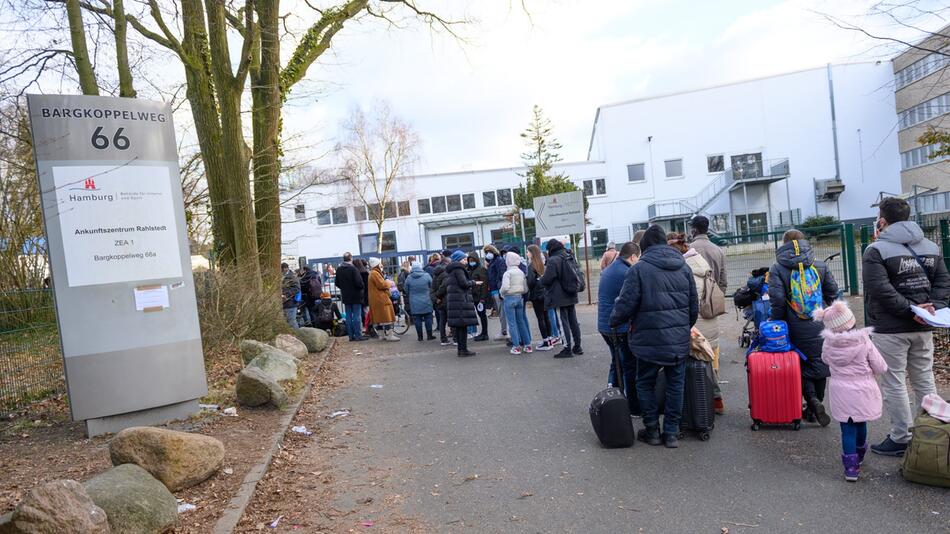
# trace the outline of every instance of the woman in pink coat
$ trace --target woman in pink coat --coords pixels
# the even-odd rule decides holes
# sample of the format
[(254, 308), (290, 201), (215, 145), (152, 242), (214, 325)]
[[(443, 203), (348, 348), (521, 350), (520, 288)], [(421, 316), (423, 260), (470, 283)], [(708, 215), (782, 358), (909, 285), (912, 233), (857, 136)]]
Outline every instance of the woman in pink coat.
[(855, 317), (845, 301), (838, 300), (825, 309), (818, 309), (813, 314), (813, 319), (824, 321), (822, 359), (829, 367), (831, 374), (829, 385), (830, 409), (832, 417), (840, 423), (842, 435), (842, 458), (845, 480), (853, 482), (858, 480), (861, 465), (867, 450), (867, 422), (882, 417), (882, 397), (875, 376), (884, 373), (888, 367), (870, 339), (871, 328), (855, 329)]

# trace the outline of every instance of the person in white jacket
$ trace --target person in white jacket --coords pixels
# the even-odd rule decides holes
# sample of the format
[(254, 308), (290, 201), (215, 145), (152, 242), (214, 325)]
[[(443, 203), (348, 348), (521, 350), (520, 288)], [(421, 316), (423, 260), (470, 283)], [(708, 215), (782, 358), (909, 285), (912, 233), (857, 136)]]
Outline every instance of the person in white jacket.
[(520, 255), (513, 251), (509, 251), (505, 256), (507, 268), (503, 276), (499, 294), (502, 298), (508, 326), (508, 330), (512, 343), (511, 354), (532, 353), (531, 336), (525, 309), (524, 297), (528, 292), (528, 287), (526, 277), (520, 266), (523, 261)]

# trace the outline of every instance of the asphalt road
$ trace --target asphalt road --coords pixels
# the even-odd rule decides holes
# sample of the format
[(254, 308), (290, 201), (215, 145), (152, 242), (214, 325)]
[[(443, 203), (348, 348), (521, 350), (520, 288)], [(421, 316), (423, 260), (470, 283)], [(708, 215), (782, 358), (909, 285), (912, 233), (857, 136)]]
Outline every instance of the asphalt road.
[[(359, 453), (349, 470), (392, 473), (385, 491), (397, 496), (401, 513), (441, 532), (722, 532), (723, 526), (731, 532), (950, 532), (950, 490), (907, 484), (898, 473), (899, 460), (869, 454), (858, 484), (843, 482), (838, 427), (806, 424), (802, 430), (770, 429), (754, 432), (749, 429), (745, 372), (735, 338), (740, 326), (733, 315), (722, 316), (723, 338), (722, 376), (727, 415), (719, 417), (710, 442), (687, 437), (675, 451), (638, 443), (630, 449), (602, 450), (590, 426), (587, 407), (593, 395), (604, 386), (610, 357), (595, 329), (595, 308), (580, 307), (585, 355), (568, 360), (553, 360), (552, 352), (513, 357), (500, 342), (471, 344), (478, 354), (475, 358), (457, 359), (453, 348), (417, 342), (412, 331), (399, 343), (367, 342), (342, 346), (362, 353), (350, 363), (358, 378), (326, 399), (327, 406), (347, 406), (355, 413), (352, 421), (342, 420), (340, 428), (356, 429)], [(871, 439), (880, 440), (887, 431), (883, 420), (872, 424)], [(497, 333), (496, 319), (489, 328)]]

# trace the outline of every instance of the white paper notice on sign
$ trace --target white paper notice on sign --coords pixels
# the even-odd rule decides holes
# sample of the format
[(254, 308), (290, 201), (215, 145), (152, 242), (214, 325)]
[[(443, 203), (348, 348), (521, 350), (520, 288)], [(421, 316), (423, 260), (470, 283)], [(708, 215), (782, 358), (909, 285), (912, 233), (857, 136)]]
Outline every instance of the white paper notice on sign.
[(69, 287), (182, 277), (181, 259), (169, 171), (165, 166), (114, 166), (61, 166), (52, 168), (58, 209), (57, 217), (62, 233), (67, 280)]
[(163, 285), (161, 286), (151, 286), (134, 289), (134, 295), (136, 311), (156, 311), (170, 307), (168, 286)]

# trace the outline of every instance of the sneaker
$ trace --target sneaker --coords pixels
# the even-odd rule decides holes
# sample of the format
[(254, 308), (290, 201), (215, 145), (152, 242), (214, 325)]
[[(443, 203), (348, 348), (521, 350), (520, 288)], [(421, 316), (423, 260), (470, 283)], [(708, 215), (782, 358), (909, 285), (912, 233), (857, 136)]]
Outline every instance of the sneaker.
[(531, 345), (526, 345), (522, 348), (522, 352), (526, 354), (531, 354), (533, 351), (533, 349)]
[(637, 432), (637, 439), (653, 446), (658, 446), (662, 444), (659, 429), (658, 427), (647, 427)]
[(860, 467), (858, 454), (842, 454), (842, 461), (844, 468), (844, 477), (847, 482), (855, 482), (858, 480), (860, 472)]
[(485, 334), (481, 334), (471, 339), (476, 342), (485, 341), (486, 341), (490, 338)]
[(448, 339), (443, 338), (442, 340), (441, 338), (440, 345), (443, 346), (447, 346), (452, 345), (452, 341), (451, 343)]
[(570, 349), (566, 347), (565, 348), (561, 350), (561, 351), (554, 355), (554, 358), (570, 358), (574, 357), (574, 355)]
[(458, 357), (470, 357), (476, 355), (476, 352), (468, 350), (463, 351), (459, 350), (457, 354)]
[(573, 348), (573, 354), (578, 355), (583, 355), (584, 353), (581, 347), (578, 345)]
[(517, 346), (513, 346), (510, 350), (510, 353), (513, 355), (519, 355), (522, 353), (521, 348)]
[(392, 330), (389, 330), (384, 337), (380, 338), (385, 341), (390, 342), (396, 342), (400, 341), (401, 338), (396, 335)]
[(552, 343), (548, 340), (547, 340), (537, 345), (536, 349), (540, 351), (549, 351), (553, 349), (554, 348), (553, 343)]
[(678, 438), (677, 434), (663, 434), (663, 441), (666, 448), (678, 448)]
[(563, 343), (562, 342), (560, 337), (553, 337), (551, 338), (550, 338), (552, 347), (553, 346), (556, 345)]
[(816, 420), (823, 428), (830, 424), (831, 420), (830, 416), (827, 414), (823, 405), (817, 398), (814, 398), (809, 400), (808, 404)]
[(548, 340), (546, 339), (542, 339), (544, 340), (539, 341), (535, 347), (535, 349), (540, 350), (542, 350), (542, 347), (546, 345), (548, 342)]
[(907, 444), (897, 443), (891, 439), (890, 434), (879, 444), (871, 446), (871, 451), (877, 454), (887, 456), (893, 456), (898, 457), (903, 456), (907, 448)]
[(723, 400), (720, 398), (715, 398), (714, 401), (714, 410), (716, 415), (723, 415), (725, 412)]
[(458, 342), (453, 340), (451, 343), (453, 346), (458, 346)]

